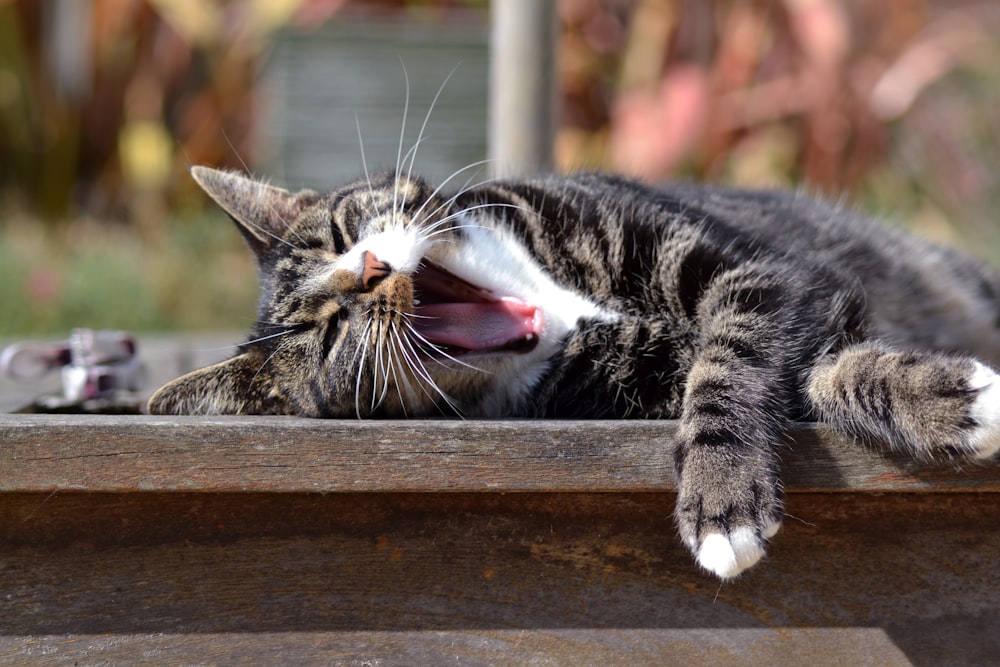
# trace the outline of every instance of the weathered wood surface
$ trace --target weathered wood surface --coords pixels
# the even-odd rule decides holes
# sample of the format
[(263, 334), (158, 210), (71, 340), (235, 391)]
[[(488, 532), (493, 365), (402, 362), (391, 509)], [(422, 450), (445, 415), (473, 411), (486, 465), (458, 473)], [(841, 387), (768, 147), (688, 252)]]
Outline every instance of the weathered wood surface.
[(1000, 507), (992, 494), (789, 494), (785, 524), (762, 564), (725, 586), (699, 572), (677, 539), (670, 518), (673, 494), (497, 494), (0, 493), (0, 664), (63, 665), (77, 664), (590, 665), (988, 665), (1000, 654)]
[[(256, 417), (192, 418), (117, 416), (0, 415), (0, 491), (34, 491), (73, 490), (97, 492), (166, 491), (346, 492), (531, 491), (643, 492), (674, 490), (669, 454), (677, 428), (671, 421), (351, 421)], [(818, 425), (800, 425), (782, 451), (786, 488), (793, 491), (1000, 491), (1000, 466), (993, 464), (927, 464), (879, 451)]]
[(1000, 655), (1000, 466), (923, 465), (853, 441), (818, 425), (800, 425), (782, 451), (788, 515), (764, 562), (733, 583), (722, 585), (699, 571), (675, 535), (670, 455), (677, 423), (664, 421), (569, 422), (453, 421), (369, 422), (258, 417), (214, 418), (0, 415), (0, 665), (116, 664), (535, 665), (771, 665), (776, 664), (983, 665)]

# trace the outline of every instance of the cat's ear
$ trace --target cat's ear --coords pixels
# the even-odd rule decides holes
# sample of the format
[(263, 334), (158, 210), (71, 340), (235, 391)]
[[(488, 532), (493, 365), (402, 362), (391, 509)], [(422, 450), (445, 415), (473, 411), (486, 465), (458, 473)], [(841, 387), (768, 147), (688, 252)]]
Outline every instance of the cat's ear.
[(321, 195), (308, 189), (293, 194), (287, 190), (269, 185), (238, 173), (201, 166), (194, 166), (191, 170), (192, 177), (212, 199), (232, 217), (255, 253), (259, 256), (283, 237), (291, 223), (298, 218), (302, 210), (316, 202)]
[(150, 414), (169, 415), (258, 414), (268, 412), (258, 389), (254, 390), (253, 381), (262, 361), (249, 353), (243, 353), (223, 362), (191, 372), (172, 381), (157, 390), (148, 401), (147, 408)]

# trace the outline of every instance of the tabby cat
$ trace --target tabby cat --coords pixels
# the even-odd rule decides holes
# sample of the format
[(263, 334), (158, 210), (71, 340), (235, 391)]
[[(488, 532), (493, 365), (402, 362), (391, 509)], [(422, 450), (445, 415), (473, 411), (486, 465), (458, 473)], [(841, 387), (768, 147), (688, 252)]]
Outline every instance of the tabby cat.
[(832, 205), (790, 193), (689, 185), (652, 187), (611, 175), (585, 174), (490, 182), (449, 194), (399, 170), (360, 180), (329, 194), (286, 191), (231, 172), (195, 167), (193, 177), (235, 221), (258, 261), (262, 292), (254, 330), (235, 358), (173, 380), (149, 400), (151, 414), (287, 414), (331, 418), (465, 417), (470, 418), (680, 418), (673, 459), (678, 481), (676, 516), (681, 536), (703, 568), (726, 579), (757, 563), (783, 518), (777, 450), (792, 420), (820, 420), (863, 438), (877, 438), (920, 457), (991, 457), (1000, 446), (1000, 380), (984, 362), (1000, 363), (1000, 276), (965, 255), (926, 243)]

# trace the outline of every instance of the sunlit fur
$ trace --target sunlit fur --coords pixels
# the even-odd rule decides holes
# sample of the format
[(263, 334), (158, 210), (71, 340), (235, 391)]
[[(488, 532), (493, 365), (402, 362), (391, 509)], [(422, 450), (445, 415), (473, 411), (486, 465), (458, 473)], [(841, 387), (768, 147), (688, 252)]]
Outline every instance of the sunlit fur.
[[(293, 195), (232, 173), (195, 168), (195, 177), (238, 222), (258, 258), (262, 288), (257, 327), (239, 357), (214, 369), (213, 373), (229, 374), (239, 365), (238, 376), (250, 379), (228, 406), (222, 405), (217, 388), (202, 396), (184, 378), (172, 393), (182, 412), (272, 412), (320, 417), (483, 416), (497, 416), (518, 410), (565, 336), (581, 317), (612, 320), (614, 316), (577, 294), (560, 287), (506, 230), (495, 228), (487, 207), (475, 206), (454, 210), (454, 201), (442, 200), (421, 181), (385, 174), (344, 187), (332, 196), (319, 198), (310, 193)], [(425, 340), (415, 325), (413, 275), (427, 259), (496, 294), (526, 298), (542, 308), (545, 326), (532, 352), (468, 354), (459, 358)], [(360, 284), (365, 252), (373, 252), (393, 270), (369, 290)]]
[(866, 440), (882, 442), (921, 458), (988, 458), (1000, 450), (1000, 379), (990, 365), (1000, 363), (1000, 277), (991, 269), (961, 253), (923, 242), (839, 207), (793, 193), (678, 184), (653, 187), (608, 174), (580, 174), (449, 185), (467, 178), (464, 169), (434, 188), (414, 175), (416, 147), (404, 155), (401, 142), (395, 170), (366, 176), (328, 194), (287, 191), (236, 173), (196, 167), (192, 176), (235, 221), (257, 259), (261, 289), (256, 326), (234, 359), (177, 378), (149, 399), (150, 412), (172, 414), (290, 414), (315, 417), (679, 418), (677, 441), (663, 455), (674, 464), (678, 487), (675, 515), (681, 538), (703, 568), (724, 579), (736, 576), (759, 561), (783, 520), (779, 454), (793, 420), (818, 419)]

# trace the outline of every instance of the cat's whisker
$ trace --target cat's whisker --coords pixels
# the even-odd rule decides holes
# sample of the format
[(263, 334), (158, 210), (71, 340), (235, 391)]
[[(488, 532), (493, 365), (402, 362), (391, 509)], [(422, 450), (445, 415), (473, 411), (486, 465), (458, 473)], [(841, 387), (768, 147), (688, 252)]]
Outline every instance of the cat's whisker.
[[(230, 139), (226, 131), (222, 129), (222, 136), (242, 166), (243, 169), (248, 175), (253, 173), (249, 166), (244, 160)], [(305, 246), (305, 242), (294, 230), (288, 222), (280, 215), (272, 204), (268, 202), (267, 207), (282, 224)], [(267, 233), (277, 240), (281, 241), (290, 247), (297, 248), (294, 245), (258, 227), (258, 229)]]
[(409, 319), (436, 320), (441, 319), (438, 316), (422, 315), (415, 313), (409, 313), (401, 311), (394, 311), (404, 318)]
[(276, 328), (289, 329), (299, 327), (304, 327), (304, 323), (300, 323), (290, 324), (286, 322), (277, 322), (262, 321), (255, 323), (260, 327), (276, 329)]
[(357, 360), (359, 353), (367, 349), (366, 341), (370, 333), (372, 321), (370, 319), (366, 324), (364, 329), (359, 337), (357, 347), (351, 361), (353, 365)]
[(519, 209), (522, 208), (514, 205), (496, 204), (483, 204), (469, 207), (468, 207), (450, 214), (438, 220), (433, 224), (425, 228), (420, 229), (421, 240), (427, 240), (437, 235), (452, 232), (458, 229), (470, 229), (474, 228), (485, 229), (490, 228), (484, 225), (468, 223), (463, 223), (459, 225), (449, 225), (448, 223), (479, 209), (492, 208), (510, 208)]
[[(445, 229), (439, 229), (427, 234), (422, 234), (420, 239), (425, 240), (431, 239), (437, 236), (448, 234), (460, 229), (488, 229), (490, 228), (484, 225), (464, 224), (452, 226)], [(446, 239), (446, 241), (451, 241), (450, 239)]]
[(471, 182), (478, 172), (479, 167), (495, 162), (495, 159), (487, 159), (471, 163), (455, 171), (449, 176), (433, 191), (431, 196), (417, 212), (414, 217), (416, 217), (435, 195), (443, 189), (445, 185), (464, 171), (474, 168), (477, 168), (466, 180), (462, 187), (427, 216), (428, 218), (442, 209), (449, 207), (461, 196), (473, 188), (501, 180), (495, 177), (484, 179), (470, 185)]
[(479, 172), (479, 168), (496, 162), (496, 158), (487, 158), (469, 163), (457, 169), (444, 179), (439, 186), (435, 189), (435, 193), (440, 191), (457, 176), (471, 169), (476, 169), (466, 180), (462, 187), (454, 194), (453, 198), (465, 193), (472, 187), (476, 187), (501, 180), (499, 177), (492, 176), (477, 182), (473, 186), (468, 185)]
[(456, 217), (467, 212), (484, 209), (511, 209), (531, 214), (536, 213), (527, 207), (504, 203), (485, 203), (465, 208), (442, 219), (443, 220)]
[(374, 187), (372, 183), (365, 153), (363, 138), (359, 117), (355, 113), (356, 127), (358, 136), (362, 165), (364, 174), (368, 187), (375, 216), (382, 215), (375, 204), (376, 199), (375, 194)]
[(281, 341), (262, 363), (250, 380), (247, 384), (247, 389), (253, 386), (257, 378), (264, 369), (285, 345), (288, 341)]
[(379, 388), (379, 365), (380, 350), (376, 348), (376, 361), (373, 362), (374, 366), (373, 371), (371, 394), (369, 409), (369, 415), (373, 414), (378, 401), (377, 399)]
[[(426, 370), (415, 366), (413, 372), (420, 375), (423, 378), (424, 382), (417, 385), (427, 398), (444, 414), (445, 410), (439, 405), (440, 401), (444, 401), (444, 404), (448, 406), (455, 415), (464, 419), (465, 417), (453, 398), (445, 393), (429, 376)], [(419, 356), (414, 363), (419, 364)], [(411, 351), (407, 356), (414, 354)], [(431, 391), (426, 388), (430, 386)]]
[[(436, 220), (430, 224), (426, 224), (427, 221), (433, 219), (439, 212), (451, 210), (458, 198), (467, 191), (463, 188), (440, 204), (435, 209), (424, 214), (421, 218), (420, 215), (426, 205), (430, 203), (433, 195), (426, 200), (413, 216), (416, 223), (421, 229), (435, 229), (445, 224), (447, 224), (448, 220)], [(477, 184), (477, 186), (489, 181), (494, 179), (488, 179)], [(457, 211), (454, 213), (450, 213), (449, 216), (453, 216), (461, 211)], [(470, 181), (466, 181), (467, 186)]]
[(360, 353), (361, 358), (357, 366), (357, 370), (354, 395), (355, 401), (355, 411), (358, 419), (362, 418), (360, 407), (361, 386), (365, 370), (365, 364), (369, 347), (367, 343), (370, 334), (372, 321), (370, 319), (366, 324), (364, 329), (358, 340), (358, 344), (356, 348), (352, 363), (355, 361)]
[[(285, 336), (302, 330), (301, 327), (292, 327), (277, 333), (259, 337), (257, 338), (246, 341), (243, 345), (250, 345), (268, 340)], [(228, 347), (216, 348), (220, 350), (227, 349), (233, 346), (226, 346)]]
[(390, 378), (395, 389), (397, 397), (405, 415), (405, 401), (403, 398), (401, 389), (402, 381), (401, 374), (398, 370), (399, 365), (396, 360), (394, 353), (394, 343), (392, 333), (392, 322), (386, 327), (387, 332), (384, 338), (379, 341), (379, 346), (384, 349), (388, 367), (382, 396), (380, 399), (380, 405), (388, 391), (390, 382)]
[[(412, 160), (412, 156), (415, 154), (417, 149), (420, 142), (418, 141), (412, 146), (403, 154), (401, 159), (404, 164)], [(410, 179), (410, 175), (408, 172), (407, 177), (407, 183)]]
[(243, 168), (246, 173), (251, 173), (251, 170), (230, 138), (227, 132), (223, 126), (220, 130), (224, 140)]
[[(488, 203), (467, 207), (447, 215), (437, 220), (426, 229), (435, 229), (448, 222), (472, 211), (483, 209), (509, 208), (522, 211), (527, 211), (527, 208), (511, 204), (495, 203)], [(433, 215), (436, 211), (429, 214)]]
[(413, 348), (412, 342), (407, 336), (402, 339), (408, 346), (413, 355), (413, 363), (410, 368), (423, 379), (459, 417), (465, 419), (455, 400), (440, 388), (440, 387), (433, 379), (422, 360), (419, 353)]
[[(352, 364), (357, 362), (358, 372), (354, 382), (354, 412), (360, 420), (361, 418), (361, 382), (365, 375), (365, 362), (368, 358), (368, 351), (370, 347), (368, 340), (371, 335), (372, 323), (370, 319), (365, 323), (365, 327), (358, 339), (358, 344), (354, 351), (354, 355), (351, 359)], [(361, 360), (357, 359), (360, 354)]]
[(377, 404), (378, 406), (382, 405), (389, 391), (391, 384), (397, 386), (397, 394), (398, 392), (398, 381), (396, 369), (396, 363), (392, 353), (391, 341), (392, 337), (391, 333), (392, 325), (391, 321), (387, 324), (384, 320), (380, 320), (379, 325), (380, 336), (378, 344), (379, 346), (379, 353), (383, 360), (383, 383)]
[[(429, 382), (433, 382), (432, 379), (426, 378), (418, 373), (419, 357), (415, 356), (412, 351), (412, 345), (404, 331), (395, 330), (394, 334), (393, 342), (400, 354), (401, 359), (405, 362), (405, 366), (415, 380), (423, 379)], [(429, 397), (431, 396), (423, 386), (418, 382), (418, 386), (423, 393)]]
[[(434, 387), (436, 392), (444, 397), (443, 393), (437, 385), (436, 382), (427, 370), (423, 360), (423, 355), (415, 348), (411, 339), (411, 333), (415, 334), (413, 327), (406, 319), (408, 314), (396, 311), (401, 317), (398, 321), (402, 323), (404, 328), (398, 331), (393, 326), (394, 341), (399, 343), (399, 349), (412, 373)], [(430, 397), (432, 396), (421, 386), (422, 391)]]
[(418, 228), (419, 240), (424, 241), (435, 236), (446, 235), (461, 229), (478, 228), (486, 228), (485, 226), (468, 222), (462, 222), (454, 223), (453, 221), (461, 218), (450, 218), (449, 220), (439, 221), (422, 228)]
[[(413, 213), (413, 219), (419, 221), (421, 212), (448, 183), (464, 171), (491, 163), (494, 159), (487, 159), (471, 163), (455, 171), (441, 182), (431, 193), (420, 207)], [(459, 196), (467, 191), (468, 184), (478, 172), (474, 172), (467, 180), (462, 189), (446, 201), (443, 206), (450, 205)], [(476, 186), (481, 185), (496, 179), (487, 179), (476, 184)], [(441, 205), (430, 214), (432, 215), (442, 208)]]
[[(404, 138), (409, 105), (410, 85), (407, 71), (405, 65), (401, 62), (405, 80), (406, 94), (404, 104), (404, 111), (397, 156), (393, 194), (393, 207), (392, 222), (396, 223), (401, 216), (405, 205), (405, 198), (397, 203), (399, 195), (399, 179), (404, 163), (406, 167), (406, 182), (410, 183), (419, 147), (424, 139), (424, 135), (431, 116), (442, 93), (457, 69), (457, 64), (449, 73), (439, 87), (426, 112), (415, 142), (405, 155), (401, 155)], [(432, 193), (431, 198), (443, 187), (444, 182)], [(425, 201), (420, 210), (426, 205)], [(412, 216), (416, 219), (417, 215)]]
[[(376, 354), (374, 376), (375, 374), (375, 382), (373, 386), (371, 411), (374, 412), (377, 407), (381, 404), (388, 390), (389, 380), (388, 370), (386, 365), (387, 361), (383, 354), (384, 347), (383, 342), (385, 338), (383, 330), (383, 324), (382, 320), (378, 320), (375, 335), (375, 342)], [(382, 386), (380, 394), (378, 387), (378, 380), (380, 370), (382, 375)]]
[(400, 64), (403, 71), (405, 86), (405, 93), (403, 114), (398, 145), (396, 165), (394, 173), (393, 193), (392, 216), (391, 221), (394, 225), (398, 220), (398, 215), (401, 211), (401, 206), (397, 208), (397, 202), (399, 194), (399, 178), (402, 165), (403, 145), (410, 98), (410, 82), (405, 64), (400, 58)]
[[(263, 204), (271, 213), (276, 219), (280, 220), (282, 225), (305, 247), (307, 242), (299, 235), (288, 221), (277, 210), (269, 197), (258, 196), (258, 201), (263, 200)], [(243, 222), (266, 234), (275, 240), (297, 250), (301, 248), (293, 243), (254, 223), (250, 219)], [(229, 144), (237, 158), (243, 166), (243, 170), (248, 174), (253, 174), (253, 172), (230, 142)], [(266, 187), (265, 181), (256, 180), (257, 187), (260, 189)], [(226, 142), (229, 142), (229, 137), (223, 132)]]
[[(242, 221), (248, 226), (260, 232), (278, 242), (294, 250), (301, 250), (302, 248), (281, 237), (267, 229), (247, 219)], [(277, 213), (273, 211), (273, 207), (268, 205), (270, 210), (275, 213), (275, 216), (282, 220), (283, 224), (288, 225)]]
[(411, 386), (410, 377), (414, 379), (419, 389), (430, 397), (427, 391), (419, 382), (410, 359), (401, 343), (402, 337), (392, 324), (390, 324), (390, 351), (395, 350), (399, 357), (399, 362), (397, 366), (400, 370), (399, 374), (394, 374), (397, 379), (396, 383), (401, 409), (407, 415), (406, 402), (402, 394), (404, 390), (411, 403), (416, 405), (418, 396)]
[[(474, 183), (471, 182), (478, 172), (478, 168), (466, 180), (462, 187), (427, 216), (429, 218), (444, 208), (450, 208), (457, 200), (457, 199), (469, 191), (491, 183), (499, 182), (501, 179), (497, 177), (491, 177), (480, 180)], [(433, 194), (437, 194), (451, 179), (456, 177), (461, 173), (466, 170), (494, 163), (495, 159), (487, 159), (471, 163), (455, 171), (436, 188)]]
[(415, 162), (418, 145), (422, 142), (427, 125), (440, 96), (450, 80), (460, 66), (457, 63), (445, 78), (439, 87), (427, 110), (416, 140), (411, 150), (408, 154), (412, 153), (407, 171), (407, 180), (410, 179)]
[(431, 342), (427, 339), (408, 321), (404, 320), (408, 330), (417, 340), (425, 350), (428, 350), (427, 355), (439, 363), (441, 363), (439, 359), (436, 359), (436, 355), (442, 356), (460, 365), (472, 370), (484, 373), (490, 373), (487, 371), (463, 361), (447, 353), (439, 346)]
[(272, 237), (284, 243), (294, 249), (304, 249), (308, 244), (295, 230), (293, 226), (281, 215), (272, 203), (268, 202), (267, 207), (274, 217), (281, 222), (285, 229), (291, 233), (302, 245), (297, 246), (283, 238), (278, 237), (277, 235), (271, 234)]
[[(416, 370), (410, 354), (401, 344), (397, 344), (400, 355), (405, 362), (407, 368), (414, 379), (418, 389), (429, 399), (435, 401), (434, 395), (425, 387), (426, 381), (421, 382), (421, 378)], [(410, 398), (415, 404), (418, 397), (407, 381), (407, 393)]]
[(390, 383), (394, 387), (402, 405), (403, 400), (400, 391), (400, 384), (399, 375), (397, 372), (397, 364), (394, 357), (393, 352), (391, 336), (391, 324), (385, 327), (384, 322), (380, 321), (380, 330), (386, 329), (386, 333), (381, 337), (378, 344), (380, 349), (380, 353), (383, 357), (385, 361), (384, 376), (384, 381), (377, 405), (381, 406), (389, 392)]

